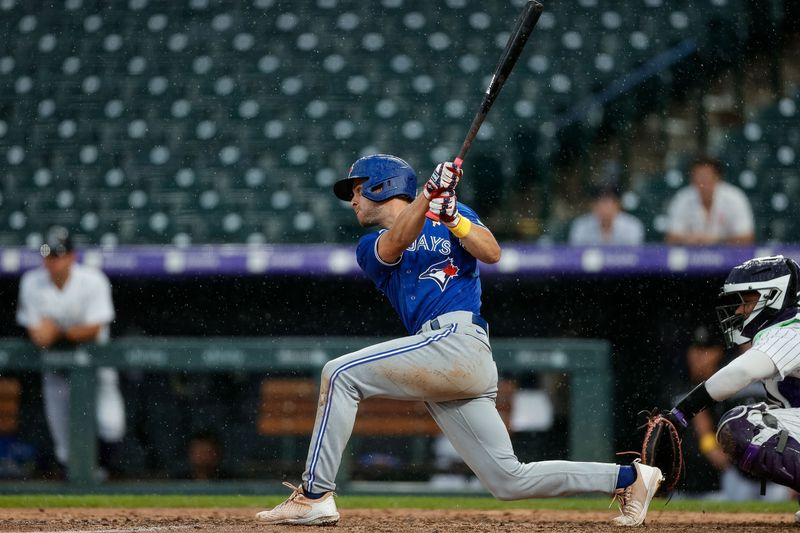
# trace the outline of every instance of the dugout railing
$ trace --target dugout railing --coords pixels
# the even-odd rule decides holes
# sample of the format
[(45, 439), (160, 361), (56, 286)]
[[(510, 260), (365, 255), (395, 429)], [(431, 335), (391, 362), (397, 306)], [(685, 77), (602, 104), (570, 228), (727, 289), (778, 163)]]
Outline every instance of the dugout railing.
[[(96, 368), (104, 367), (151, 372), (221, 372), (228, 371), (294, 374), (318, 377), (320, 369), (328, 360), (381, 340), (361, 337), (312, 338), (298, 337), (268, 338), (157, 338), (123, 337), (103, 346), (95, 346), (69, 351), (38, 351), (27, 341), (20, 339), (0, 339), (0, 373), (52, 369), (68, 372), (70, 376), (70, 430), (71, 452), (65, 483), (45, 484), (15, 480), (0, 483), (0, 493), (50, 491), (90, 492), (95, 491), (136, 492), (184, 490), (189, 485), (180, 482), (138, 483), (113, 482), (99, 486), (94, 476), (97, 452), (94, 406)], [(569, 459), (589, 461), (613, 461), (611, 407), (612, 395), (611, 345), (605, 340), (520, 338), (516, 339), (492, 339), (495, 360), (502, 375), (521, 377), (533, 373), (562, 373), (569, 377), (569, 414), (568, 439)], [(243, 493), (263, 490), (263, 485), (236, 481), (213, 485), (211, 490)], [(348, 483), (347, 471), (340, 473), (339, 480)]]

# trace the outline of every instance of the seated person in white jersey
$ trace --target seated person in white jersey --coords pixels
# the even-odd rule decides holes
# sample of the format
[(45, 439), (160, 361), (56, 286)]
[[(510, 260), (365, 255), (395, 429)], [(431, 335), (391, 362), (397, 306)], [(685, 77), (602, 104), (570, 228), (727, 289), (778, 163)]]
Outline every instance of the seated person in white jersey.
[(595, 185), (591, 191), (591, 211), (575, 219), (570, 226), (569, 239), (569, 244), (579, 246), (612, 245), (641, 245), (644, 240), (644, 227), (639, 219), (623, 211), (619, 187), (613, 184)]
[(689, 171), (691, 183), (677, 192), (670, 202), (668, 209), (668, 223), (666, 243), (676, 245), (745, 245), (752, 244), (754, 239), (754, 219), (752, 209), (748, 198), (741, 189), (723, 180), (724, 165), (717, 159), (701, 155), (696, 157), (690, 165)]

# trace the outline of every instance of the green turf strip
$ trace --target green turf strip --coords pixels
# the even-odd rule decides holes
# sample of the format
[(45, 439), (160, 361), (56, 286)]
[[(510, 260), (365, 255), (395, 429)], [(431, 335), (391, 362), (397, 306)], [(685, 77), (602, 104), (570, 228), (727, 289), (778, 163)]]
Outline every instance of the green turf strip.
[[(131, 508), (142, 507), (168, 508), (173, 507), (195, 507), (200, 508), (223, 507), (240, 507), (269, 508), (285, 499), (279, 496), (232, 496), (126, 495), (15, 495), (0, 497), (0, 508), (103, 507)], [(337, 499), (339, 508), (391, 508), (500, 510), (508, 509), (606, 510), (611, 498), (568, 498), (527, 500), (504, 502), (484, 497), (432, 497), (399, 495), (395, 496), (342, 496)], [(709, 512), (740, 512), (793, 513), (799, 508), (795, 502), (716, 502), (696, 500), (673, 500), (667, 503), (662, 499), (655, 499), (650, 510), (663, 510)]]

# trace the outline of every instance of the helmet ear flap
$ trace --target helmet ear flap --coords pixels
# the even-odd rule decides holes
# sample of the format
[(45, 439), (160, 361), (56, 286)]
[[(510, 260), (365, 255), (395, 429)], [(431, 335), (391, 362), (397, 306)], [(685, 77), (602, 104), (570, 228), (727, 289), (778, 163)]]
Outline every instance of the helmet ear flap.
[(776, 288), (772, 288), (769, 292), (764, 298), (765, 302), (765, 306), (769, 307), (774, 303), (777, 298), (781, 295), (781, 291)]

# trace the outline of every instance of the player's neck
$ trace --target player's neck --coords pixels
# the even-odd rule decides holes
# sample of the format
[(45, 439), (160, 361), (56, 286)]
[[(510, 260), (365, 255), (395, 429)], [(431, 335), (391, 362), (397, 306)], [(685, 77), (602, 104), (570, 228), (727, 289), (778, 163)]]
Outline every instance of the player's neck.
[(57, 275), (55, 276), (51, 275), (51, 280), (56, 287), (60, 290), (64, 290), (63, 289), (69, 279), (70, 275), (70, 271), (68, 271), (63, 275)]
[(410, 205), (410, 203), (398, 198), (389, 199), (384, 206), (381, 218), (380, 226), (386, 229), (390, 229), (394, 224), (398, 216), (404, 209)]

